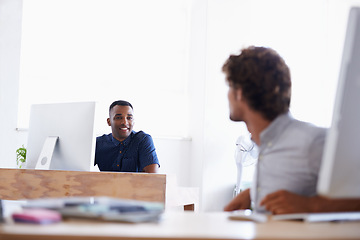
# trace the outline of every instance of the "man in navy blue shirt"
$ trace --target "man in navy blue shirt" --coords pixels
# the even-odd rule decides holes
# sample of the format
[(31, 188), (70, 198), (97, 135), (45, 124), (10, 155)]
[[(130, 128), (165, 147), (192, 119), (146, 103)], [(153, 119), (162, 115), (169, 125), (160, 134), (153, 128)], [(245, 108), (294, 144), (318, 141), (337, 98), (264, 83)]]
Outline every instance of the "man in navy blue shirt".
[(142, 131), (136, 132), (133, 129), (134, 124), (133, 107), (128, 101), (119, 100), (112, 103), (109, 109), (109, 117), (107, 120), (109, 127), (111, 125), (112, 133), (107, 135), (105, 134), (96, 139), (95, 161), (94, 165), (98, 165), (100, 171), (138, 172), (156, 173), (159, 167), (159, 163), (153, 142), (152, 137)]

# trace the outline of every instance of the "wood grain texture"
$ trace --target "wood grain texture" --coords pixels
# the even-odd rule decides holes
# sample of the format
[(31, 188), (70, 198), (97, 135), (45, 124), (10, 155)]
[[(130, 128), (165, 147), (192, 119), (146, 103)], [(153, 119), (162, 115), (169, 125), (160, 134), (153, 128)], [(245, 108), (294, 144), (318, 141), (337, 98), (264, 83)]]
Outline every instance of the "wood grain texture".
[(106, 196), (137, 200), (157, 202), (161, 202), (165, 203), (166, 175), (162, 174), (133, 173), (111, 172), (93, 172), (71, 171), (47, 170), (21, 169), (8, 169), (0, 168), (0, 199), (12, 200), (54, 197), (77, 196)]

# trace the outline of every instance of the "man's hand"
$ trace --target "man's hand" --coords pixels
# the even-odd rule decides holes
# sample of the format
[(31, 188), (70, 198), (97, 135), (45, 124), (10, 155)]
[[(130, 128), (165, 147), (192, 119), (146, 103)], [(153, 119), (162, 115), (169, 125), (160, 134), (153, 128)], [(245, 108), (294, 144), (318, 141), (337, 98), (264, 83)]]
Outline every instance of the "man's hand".
[(350, 199), (331, 199), (324, 197), (320, 196), (306, 197), (295, 194), (284, 190), (282, 190), (269, 194), (261, 201), (260, 205), (263, 205), (269, 211), (274, 214), (302, 213), (321, 212), (329, 212), (356, 211), (360, 211), (360, 198)]
[(280, 190), (273, 193), (269, 194), (261, 201), (260, 205), (265, 207), (269, 211), (273, 214), (278, 214), (297, 213), (312, 212), (312, 207), (314, 207), (313, 203), (314, 198), (306, 197), (302, 196), (289, 192), (285, 190)]
[(232, 211), (242, 209), (249, 209), (250, 207), (251, 202), (250, 197), (250, 189), (246, 189), (238, 194), (229, 204), (224, 207), (224, 211)]

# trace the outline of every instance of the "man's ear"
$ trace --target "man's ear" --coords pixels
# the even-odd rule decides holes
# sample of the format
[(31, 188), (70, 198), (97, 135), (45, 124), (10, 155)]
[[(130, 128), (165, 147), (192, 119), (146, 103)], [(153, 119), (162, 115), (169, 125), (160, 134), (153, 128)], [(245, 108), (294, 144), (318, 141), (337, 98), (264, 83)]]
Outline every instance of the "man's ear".
[(107, 122), (110, 127), (111, 125), (110, 118), (107, 118)]

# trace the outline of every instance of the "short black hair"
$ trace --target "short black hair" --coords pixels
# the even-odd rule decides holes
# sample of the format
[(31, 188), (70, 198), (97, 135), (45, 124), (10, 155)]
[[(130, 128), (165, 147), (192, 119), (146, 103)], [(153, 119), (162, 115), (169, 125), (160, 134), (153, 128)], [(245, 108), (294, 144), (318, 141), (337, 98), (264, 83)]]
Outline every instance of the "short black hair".
[(111, 104), (109, 108), (109, 113), (113, 107), (117, 105), (124, 106), (130, 106), (133, 110), (133, 106), (128, 101), (122, 100), (119, 100), (115, 101)]

